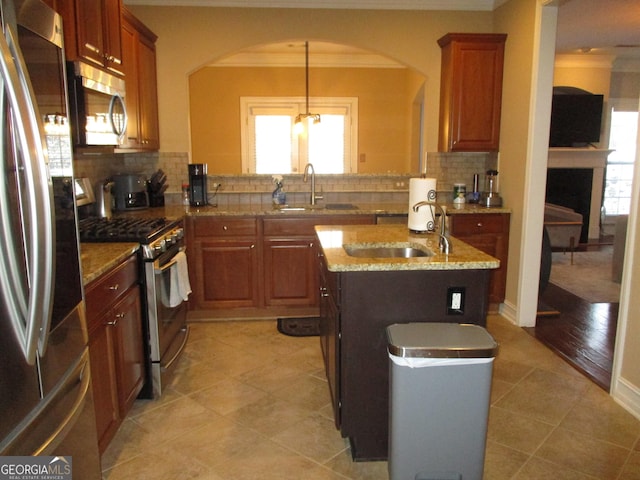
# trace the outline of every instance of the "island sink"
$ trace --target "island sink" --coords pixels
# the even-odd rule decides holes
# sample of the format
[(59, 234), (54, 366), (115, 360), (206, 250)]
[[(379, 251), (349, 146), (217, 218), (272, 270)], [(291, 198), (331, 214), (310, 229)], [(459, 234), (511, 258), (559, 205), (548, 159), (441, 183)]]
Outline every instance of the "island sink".
[(343, 247), (347, 254), (352, 257), (365, 258), (405, 258), (426, 257), (433, 256), (434, 253), (424, 248), (417, 247), (410, 244), (381, 245), (363, 244), (343, 245)]
[[(405, 225), (328, 225), (315, 227), (320, 248), (319, 260), (320, 284), (320, 341), (336, 426), (343, 437), (349, 439), (352, 458), (357, 461), (387, 460), (388, 456), (389, 386), (389, 365), (387, 327), (397, 323), (433, 322), (486, 325), (490, 272), (499, 266), (498, 260), (455, 238), (450, 238), (454, 248), (448, 255), (438, 249), (438, 234), (412, 234)], [(452, 308), (450, 291), (464, 289), (464, 300), (458, 308)]]

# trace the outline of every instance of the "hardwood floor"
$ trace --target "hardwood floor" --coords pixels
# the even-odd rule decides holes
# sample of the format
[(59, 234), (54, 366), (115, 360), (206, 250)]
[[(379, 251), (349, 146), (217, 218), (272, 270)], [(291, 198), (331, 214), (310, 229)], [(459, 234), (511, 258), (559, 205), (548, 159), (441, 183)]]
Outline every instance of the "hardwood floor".
[(540, 297), (541, 304), (558, 311), (558, 315), (548, 315), (538, 316), (536, 327), (524, 328), (527, 332), (539, 340), (602, 388), (608, 391), (610, 386), (619, 303), (590, 303), (551, 283), (550, 282)]

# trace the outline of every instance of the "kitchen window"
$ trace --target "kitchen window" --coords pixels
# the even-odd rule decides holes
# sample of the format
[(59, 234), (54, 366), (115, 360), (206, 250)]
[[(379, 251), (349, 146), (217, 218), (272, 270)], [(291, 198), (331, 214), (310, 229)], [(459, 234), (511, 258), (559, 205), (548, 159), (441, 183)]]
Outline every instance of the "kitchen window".
[(357, 135), (357, 98), (351, 97), (329, 98), (314, 98), (309, 100), (309, 112), (321, 115), (321, 121), (315, 124), (311, 121), (303, 120), (304, 129), (300, 134), (293, 128), (296, 115), (306, 113), (306, 99), (301, 97), (241, 97), (241, 120), (242, 164), (243, 172), (262, 174), (282, 174), (301, 173), (307, 163), (313, 163), (316, 173), (355, 173), (357, 166), (356, 157)]

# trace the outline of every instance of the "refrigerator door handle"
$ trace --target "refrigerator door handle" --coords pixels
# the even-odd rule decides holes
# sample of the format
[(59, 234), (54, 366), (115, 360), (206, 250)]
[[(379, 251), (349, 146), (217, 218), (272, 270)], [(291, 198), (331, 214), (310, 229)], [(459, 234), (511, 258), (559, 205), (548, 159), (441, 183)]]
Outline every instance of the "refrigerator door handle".
[(91, 383), (91, 377), (88, 350), (85, 350), (80, 362), (63, 380), (61, 383), (60, 390), (64, 390), (67, 385), (80, 381), (79, 391), (73, 406), (54, 432), (46, 440), (32, 455), (52, 455), (59, 444), (66, 436), (76, 423), (78, 418), (81, 414), (85, 404)]
[[(84, 407), (87, 400), (91, 383), (91, 377), (88, 348), (85, 348), (84, 352), (77, 361), (64, 375), (58, 382), (53, 390), (46, 395), (35, 410), (19, 424), (14, 429), (5, 439), (0, 442), (0, 455), (24, 455), (26, 451), (31, 451), (30, 455), (52, 455), (59, 444), (64, 440), (68, 433), (74, 426)], [(43, 430), (43, 425), (47, 424), (47, 419), (55, 418), (60, 408), (60, 401), (71, 395), (75, 395), (72, 406), (65, 412), (64, 417), (59, 423)], [(92, 441), (88, 437), (87, 442)]]
[(16, 334), (26, 360), (31, 365), (35, 364), (36, 352), (43, 356), (45, 352), (51, 319), (55, 272), (55, 234), (53, 192), (43, 142), (44, 136), (34, 100), (33, 90), (26, 72), (26, 68), (11, 26), (6, 24), (4, 35), (0, 35), (0, 68), (14, 126), (21, 126), (13, 130), (13, 152), (17, 161), (24, 156), (24, 160), (18, 165), (25, 188), (20, 192), (24, 233), (24, 239), (14, 239), (11, 233), (14, 229), (6, 228), (11, 218), (6, 206), (2, 207), (4, 251), (2, 255), (2, 267), (9, 268), (8, 272), (20, 272), (24, 267), (15, 260), (21, 257), (17, 254), (21, 249), (15, 242), (25, 241), (28, 292), (20, 292), (20, 285), (24, 284), (8, 276), (12, 273), (3, 274), (2, 279), (4, 298)]

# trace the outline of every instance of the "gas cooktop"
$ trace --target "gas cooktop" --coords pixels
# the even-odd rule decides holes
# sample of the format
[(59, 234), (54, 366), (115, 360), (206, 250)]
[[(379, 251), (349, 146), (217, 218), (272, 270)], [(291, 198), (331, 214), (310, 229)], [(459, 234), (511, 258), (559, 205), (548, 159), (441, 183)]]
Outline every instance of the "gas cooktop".
[(110, 219), (102, 218), (87, 218), (79, 221), (80, 242), (135, 242), (144, 244), (149, 243), (165, 231), (173, 226), (177, 222), (168, 220), (164, 217), (146, 218), (114, 217)]

